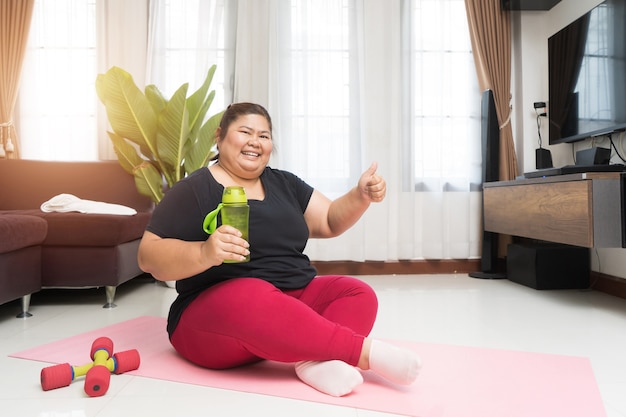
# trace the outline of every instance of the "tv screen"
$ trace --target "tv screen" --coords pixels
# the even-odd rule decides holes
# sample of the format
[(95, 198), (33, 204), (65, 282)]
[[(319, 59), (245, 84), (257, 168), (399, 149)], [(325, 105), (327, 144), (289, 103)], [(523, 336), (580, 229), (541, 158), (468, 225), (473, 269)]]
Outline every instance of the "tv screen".
[(626, 129), (626, 0), (606, 0), (581, 17), (552, 36), (548, 39), (549, 89), (548, 115), (549, 121), (549, 144), (569, 143)]

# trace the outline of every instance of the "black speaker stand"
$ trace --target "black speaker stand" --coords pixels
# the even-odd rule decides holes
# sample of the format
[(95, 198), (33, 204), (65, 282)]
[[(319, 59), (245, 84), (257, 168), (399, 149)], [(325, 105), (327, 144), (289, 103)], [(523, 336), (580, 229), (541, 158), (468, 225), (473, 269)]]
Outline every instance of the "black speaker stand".
[(473, 278), (484, 279), (494, 280), (499, 279), (506, 279), (507, 277), (506, 273), (490, 272), (475, 271), (477, 272), (472, 272), (468, 273), (468, 276)]
[(474, 278), (495, 280), (496, 279), (506, 279), (507, 277), (506, 273), (496, 271), (498, 268), (498, 247), (499, 235), (496, 233), (483, 231), (481, 265), (481, 269), (482, 270), (468, 273), (470, 277)]

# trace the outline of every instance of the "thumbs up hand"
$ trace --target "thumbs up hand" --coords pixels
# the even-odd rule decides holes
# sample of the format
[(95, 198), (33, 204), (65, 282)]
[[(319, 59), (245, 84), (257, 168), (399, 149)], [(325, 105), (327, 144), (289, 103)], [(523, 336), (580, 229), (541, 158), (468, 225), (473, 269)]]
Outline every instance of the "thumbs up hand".
[(370, 166), (361, 176), (358, 183), (358, 188), (362, 196), (370, 202), (379, 202), (383, 200), (386, 194), (386, 181), (379, 175), (376, 172), (378, 166), (377, 162), (373, 162)]

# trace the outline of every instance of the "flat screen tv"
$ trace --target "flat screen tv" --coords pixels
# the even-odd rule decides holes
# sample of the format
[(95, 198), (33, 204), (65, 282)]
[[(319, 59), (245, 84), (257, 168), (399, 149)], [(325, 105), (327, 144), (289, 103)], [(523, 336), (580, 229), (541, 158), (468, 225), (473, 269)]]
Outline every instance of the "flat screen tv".
[(553, 144), (574, 142), (619, 131), (626, 130), (626, 0), (606, 0), (552, 36), (548, 40), (549, 86), (548, 116), (549, 120), (549, 144)]

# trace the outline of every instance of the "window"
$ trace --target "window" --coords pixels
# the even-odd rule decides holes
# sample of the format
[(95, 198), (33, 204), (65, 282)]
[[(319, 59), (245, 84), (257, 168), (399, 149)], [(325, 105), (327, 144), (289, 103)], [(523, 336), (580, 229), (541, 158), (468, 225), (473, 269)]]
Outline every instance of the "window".
[(95, 89), (96, 67), (96, 0), (36, 0), (34, 9), (29, 38), (29, 45), (24, 63), (19, 102), (19, 127), (22, 157), (26, 159), (67, 160), (96, 160), (98, 149), (96, 138), (96, 112), (97, 98)]
[(289, 75), (289, 91), (286, 98), (289, 102), (290, 116), (291, 131), (289, 135), (293, 143), (284, 145), (293, 149), (292, 163), (297, 164), (297, 171), (317, 186), (329, 192), (342, 191), (354, 182), (360, 167), (354, 168), (350, 158), (358, 152), (359, 130), (358, 121), (358, 90), (352, 85), (359, 83), (354, 74), (355, 68), (354, 61), (356, 57), (351, 45), (352, 12), (351, 1), (292, 0), (290, 10)]
[(412, 150), (404, 156), (403, 164), (407, 167), (403, 186), (404, 190), (427, 191), (477, 191), (481, 180), (480, 131), (480, 96), (471, 49), (464, 0), (405, 0), (405, 8), (409, 9), (406, 40), (410, 53), (405, 63), (405, 82), (412, 87), (406, 91), (411, 96), (403, 100), (410, 109), (406, 112), (411, 115), (405, 126), (407, 132), (405, 148)]

